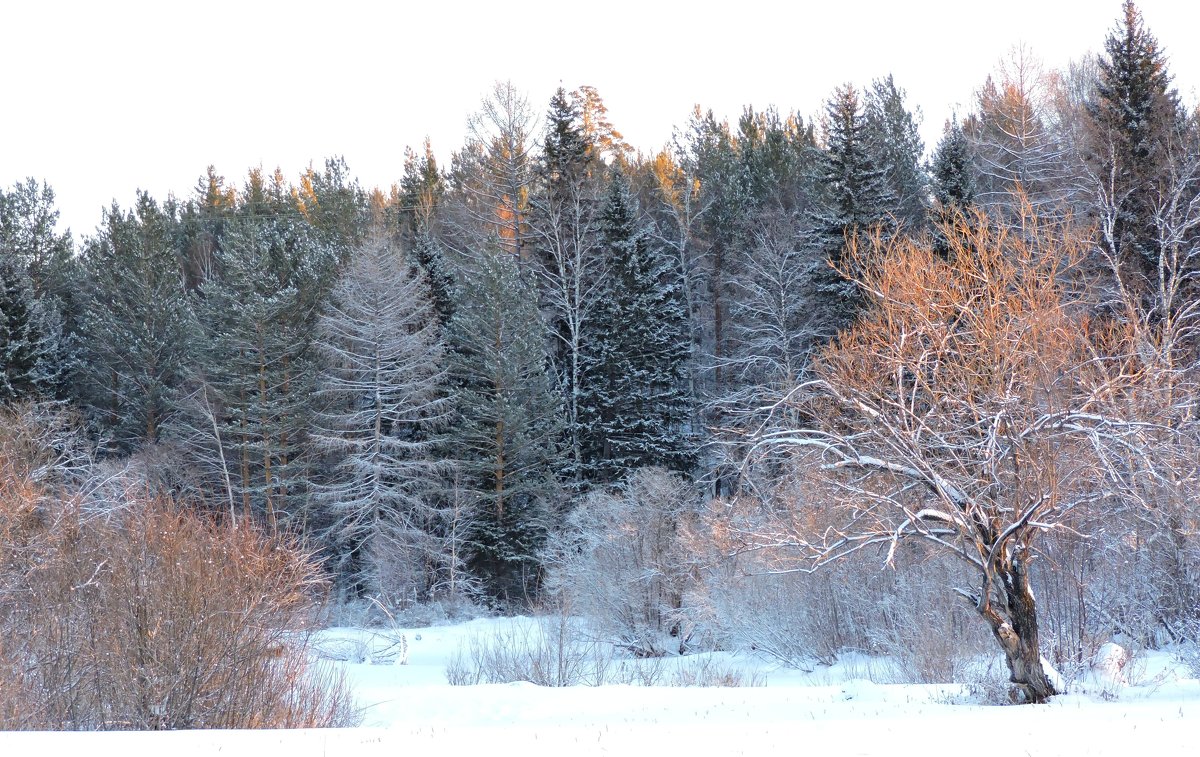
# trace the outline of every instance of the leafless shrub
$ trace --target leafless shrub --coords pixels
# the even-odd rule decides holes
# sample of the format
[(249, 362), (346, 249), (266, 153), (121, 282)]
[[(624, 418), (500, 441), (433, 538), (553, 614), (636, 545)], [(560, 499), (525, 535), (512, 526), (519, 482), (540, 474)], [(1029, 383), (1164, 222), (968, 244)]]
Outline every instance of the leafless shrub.
[(978, 658), (988, 650), (991, 641), (968, 607), (943, 587), (962, 579), (961, 571), (948, 560), (927, 557), (896, 568), (882, 587), (877, 583), (871, 588), (876, 594), (869, 607), (863, 608), (868, 624), (864, 631), (870, 641), (870, 651), (887, 656), (891, 662), (883, 677), (895, 683), (952, 683), (967, 679)]
[(564, 613), (540, 618), (536, 626), (512, 625), (505, 629), (497, 629), (491, 635), (473, 638), (454, 653), (447, 667), (446, 676), (450, 685), (473, 685), (485, 683), (507, 683), (523, 681), (545, 686), (601, 685), (607, 681), (612, 659), (612, 646), (587, 638), (574, 627), (576, 622)]
[(674, 670), (667, 685), (682, 687), (718, 687), (731, 688), (747, 686), (752, 687), (766, 686), (765, 676), (758, 672), (749, 672), (727, 663), (723, 663), (710, 655), (698, 655), (687, 659), (684, 663)]
[(192, 513), (166, 499), (126, 490), (120, 507), (94, 508), (30, 480), (27, 462), (0, 433), (0, 688), (5, 694), (0, 728), (119, 729), (312, 727), (350, 724), (356, 716), (347, 687), (334, 670), (310, 665), (305, 627), (325, 586), (313, 560), (295, 544), (244, 526), (236, 529)]
[(520, 682), (528, 682), (543, 686), (592, 686), (611, 685), (736, 687), (765, 685), (765, 676), (756, 672), (747, 672), (734, 665), (706, 655), (677, 658), (679, 665), (671, 665), (670, 658), (658, 657), (615, 660), (613, 645), (586, 637), (578, 626), (578, 620), (561, 613), (540, 618), (535, 625), (514, 625), (472, 638), (455, 651), (445, 670), (448, 684), (458, 686)]
[(657, 468), (634, 471), (620, 493), (596, 492), (584, 499), (570, 516), (565, 531), (555, 538), (547, 560), (552, 567), (548, 583), (573, 609), (595, 623), (599, 632), (611, 638), (617, 646), (639, 657), (652, 657), (686, 651), (696, 627), (685, 606), (685, 598), (698, 580), (699, 570), (696, 553), (685, 543), (687, 523), (695, 518), (694, 496), (687, 483), (679, 477)]

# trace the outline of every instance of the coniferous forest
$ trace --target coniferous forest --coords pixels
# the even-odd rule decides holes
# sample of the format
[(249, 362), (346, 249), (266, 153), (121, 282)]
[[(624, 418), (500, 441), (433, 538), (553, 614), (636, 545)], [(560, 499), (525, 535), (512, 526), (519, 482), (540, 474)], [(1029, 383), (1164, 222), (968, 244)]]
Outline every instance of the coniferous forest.
[[(1069, 671), (1114, 637), (1150, 647), (1200, 638), (1200, 115), (1179, 97), (1163, 52), (1131, 1), (1125, 3), (1099, 53), (1053, 72), (1016, 47), (932, 145), (922, 144), (915, 105), (891, 76), (836, 88), (814, 118), (749, 106), (731, 123), (697, 106), (661, 152), (634, 152), (592, 86), (526, 95), (513, 83), (496, 83), (470, 120), (469, 138), (442, 164), (429, 144), (411, 150), (393, 187), (361, 187), (344, 161), (333, 157), (295, 177), (257, 167), (238, 177), (205, 171), (192, 192), (106, 208), (92, 236), (58, 232), (54, 190), (33, 178), (0, 190), (0, 557), (0, 594), (48, 597), (49, 585), (134, 587), (149, 598), (169, 580), (111, 545), (129, 539), (168, 568), (179, 547), (165, 533), (199, 534), (270, 581), (288, 576), (296, 592), (323, 590), (339, 608), (439, 608), (438, 613), (561, 607), (590, 618), (637, 657), (740, 644), (798, 666), (856, 648), (906, 656), (916, 670), (954, 666), (954, 651), (930, 650), (931, 638), (1002, 651), (1019, 700), (1039, 703), (1059, 690), (1043, 661)], [(9, 630), (84, 614), (85, 590), (73, 591), (69, 605), (5, 605), (0, 617)], [(0, 633), (0, 661), (49, 653), (35, 641)], [(48, 722), (100, 725), (79, 701), (57, 704)], [(196, 561), (196, 583), (215, 595), (235, 580)], [(312, 559), (300, 566), (277, 553), (281, 544)], [(73, 629), (51, 623), (64, 650)], [(59, 578), (29, 566), (62, 565)]]

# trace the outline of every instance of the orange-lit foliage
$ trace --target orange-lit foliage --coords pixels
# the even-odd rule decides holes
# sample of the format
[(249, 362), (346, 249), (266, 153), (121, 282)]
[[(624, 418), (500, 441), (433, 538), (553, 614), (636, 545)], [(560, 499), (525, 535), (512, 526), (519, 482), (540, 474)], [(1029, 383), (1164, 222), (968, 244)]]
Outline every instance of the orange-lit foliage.
[(244, 526), (236, 529), (191, 512), (166, 499), (131, 490), (115, 503), (94, 496), (66, 498), (30, 477), (38, 450), (22, 450), (22, 419), (6, 410), (0, 433), (0, 728), (113, 729), (312, 727), (344, 724), (354, 718), (345, 685), (313, 668), (307, 655), (305, 628), (325, 586), (313, 561), (296, 545)]
[(817, 357), (810, 391), (796, 394), (813, 426), (780, 435), (779, 441), (816, 452), (841, 512), (841, 526), (827, 530), (814, 547), (818, 562), (877, 545), (890, 562), (900, 542), (914, 538), (958, 556), (977, 571), (979, 585), (967, 594), (1006, 653), (1013, 681), (1027, 701), (1040, 701), (1054, 691), (1039, 662), (1037, 617), (1028, 570), (1039, 536), (1064, 526), (1071, 512), (1095, 500), (1103, 475), (1095, 448), (1126, 428), (1099, 415), (1101, 395), (1119, 390), (1101, 380), (1106, 349), (1070, 288), (1074, 272), (1089, 246), (1089, 239), (1066, 223), (1042, 224), (1027, 203), (1020, 203), (1016, 223), (1002, 224), (982, 213), (956, 219), (941, 230), (949, 253), (942, 258), (927, 241), (871, 234), (848, 242), (846, 275), (854, 277), (871, 307)]

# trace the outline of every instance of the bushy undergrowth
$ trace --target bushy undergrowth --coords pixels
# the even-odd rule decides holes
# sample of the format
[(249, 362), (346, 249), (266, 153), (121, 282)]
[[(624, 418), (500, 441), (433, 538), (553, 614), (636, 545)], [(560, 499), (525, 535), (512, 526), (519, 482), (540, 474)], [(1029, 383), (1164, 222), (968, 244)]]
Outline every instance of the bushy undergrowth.
[(145, 729), (307, 727), (347, 725), (357, 716), (345, 683), (334, 670), (311, 665), (305, 631), (324, 586), (316, 564), (295, 544), (248, 527), (232, 528), (163, 498), (128, 489), (118, 501), (67, 495), (36, 479), (26, 459), (14, 454), (12, 417), (0, 443), (0, 729)]

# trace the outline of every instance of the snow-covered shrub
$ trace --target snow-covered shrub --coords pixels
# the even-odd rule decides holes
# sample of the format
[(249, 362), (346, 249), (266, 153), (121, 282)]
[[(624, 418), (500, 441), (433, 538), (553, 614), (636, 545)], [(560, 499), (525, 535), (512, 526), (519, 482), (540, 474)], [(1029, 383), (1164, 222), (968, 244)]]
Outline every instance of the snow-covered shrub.
[(355, 717), (347, 689), (331, 672), (311, 666), (303, 629), (322, 584), (314, 564), (295, 546), (261, 535), (245, 525), (234, 531), (160, 500), (137, 500), (110, 519), (84, 519), (70, 504), (53, 510), (17, 549), (17, 559), (7, 564), (6, 586), (13, 600), (1, 626), (11, 661), (36, 667), (36, 677), (26, 681), (30, 718), (11, 727), (174, 729), (184, 728), (311, 727), (347, 724)]
[(0, 689), (6, 701), (0, 728), (119, 729), (298, 727), (344, 725), (356, 718), (347, 688), (335, 672), (310, 664), (304, 630), (325, 587), (315, 562), (292, 542), (262, 534), (245, 523), (234, 529), (131, 485), (120, 500), (101, 507), (96, 493), (77, 497), (30, 479), (28, 461), (13, 457), (5, 436), (10, 427), (0, 420)]
[(737, 570), (710, 574), (707, 589), (720, 628), (734, 646), (768, 656), (790, 667), (811, 671), (815, 665), (831, 665), (845, 652), (861, 652), (889, 657), (891, 665), (879, 667), (889, 680), (924, 683), (962, 681), (968, 668), (988, 643), (985, 629), (971, 614), (961, 597), (947, 590), (939, 574), (952, 569), (943, 562), (905, 564), (881, 572), (874, 562), (848, 560), (815, 573), (759, 574), (752, 562), (744, 561)]
[(948, 560), (927, 558), (914, 563), (904, 563), (879, 575), (857, 599), (867, 604), (862, 608), (867, 624), (864, 630), (873, 653), (885, 655), (892, 663), (888, 670), (893, 681), (899, 683), (949, 683), (967, 680), (982, 655), (990, 651), (992, 643), (985, 628), (962, 597), (946, 588), (964, 580), (963, 570)]
[(804, 518), (803, 526), (817, 533), (829, 527), (822, 489), (801, 476), (783, 475), (771, 497), (761, 500), (748, 497), (712, 502), (696, 539), (705, 534), (710, 562), (704, 573), (703, 594), (714, 627), (731, 646), (765, 655), (788, 666), (810, 671), (815, 665), (831, 665), (847, 651), (890, 657), (890, 664), (877, 666), (879, 675), (908, 682), (946, 682), (960, 680), (977, 655), (991, 643), (986, 627), (975, 618), (968, 604), (952, 588), (966, 577), (956, 562), (915, 544), (899, 546), (890, 565), (882, 562), (877, 549), (868, 550), (812, 571), (798, 570), (790, 560), (790, 535), (771, 505), (784, 501)]
[(696, 519), (695, 494), (681, 477), (658, 468), (635, 470), (617, 493), (595, 492), (584, 498), (567, 518), (565, 528), (553, 538), (547, 559), (550, 569), (547, 585), (572, 612), (588, 618), (600, 633), (635, 656), (645, 657), (686, 652), (697, 630), (685, 601), (699, 579), (699, 558), (686, 540), (688, 523)]
[(746, 575), (738, 568), (733, 571), (717, 573), (709, 577), (706, 595), (713, 612), (716, 626), (729, 644), (737, 648), (754, 651), (774, 659), (789, 667), (807, 670), (818, 664), (831, 665), (842, 651), (861, 647), (865, 640), (853, 635), (855, 625), (850, 619), (845, 594), (839, 587), (846, 585), (832, 571), (822, 575), (789, 574), (777, 575)]

